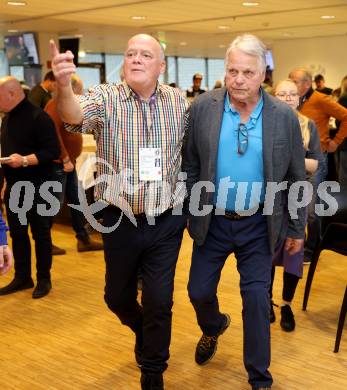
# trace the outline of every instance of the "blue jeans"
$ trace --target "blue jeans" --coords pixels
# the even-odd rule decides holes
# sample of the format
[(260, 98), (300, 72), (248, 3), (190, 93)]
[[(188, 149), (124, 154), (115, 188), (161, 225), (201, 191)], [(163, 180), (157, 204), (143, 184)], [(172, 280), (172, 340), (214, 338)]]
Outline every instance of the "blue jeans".
[(229, 254), (234, 252), (237, 260), (237, 268), (240, 275), (240, 285), (243, 307), (242, 311), (244, 332), (244, 364), (249, 376), (249, 383), (255, 387), (267, 387), (272, 385), (272, 377), (268, 369), (270, 362), (270, 306), (269, 289), (271, 281), (271, 272), (272, 258), (269, 247), (266, 217), (258, 213), (254, 215), (238, 220), (230, 220), (222, 216), (213, 216), (205, 243), (201, 246), (194, 245), (188, 288), (189, 296), (196, 312), (198, 323), (203, 333), (209, 336), (217, 335), (220, 331), (223, 323), (223, 316), (219, 309), (217, 294), (217, 289), (222, 269)]
[[(68, 203), (77, 205), (80, 204), (78, 193), (78, 179), (77, 174), (75, 169), (71, 172), (64, 172), (62, 164), (55, 163), (54, 168), (55, 180), (59, 181), (62, 185), (62, 192), (55, 194), (58, 198), (62, 207), (65, 196)], [(76, 239), (83, 239), (89, 236), (84, 226), (85, 224), (85, 219), (81, 211), (69, 207), (70, 211), (71, 219), (72, 226), (76, 234)]]
[(324, 181), (328, 173), (328, 154), (323, 152), (323, 160), (319, 162), (319, 166), (315, 174), (312, 175), (309, 180), (313, 187), (313, 196), (311, 201), (309, 205), (308, 205), (307, 232), (306, 240), (305, 241), (304, 254), (306, 258), (311, 258), (313, 252), (321, 237), (321, 221), (319, 216), (315, 212), (315, 204), (321, 202), (317, 194), (318, 185)]

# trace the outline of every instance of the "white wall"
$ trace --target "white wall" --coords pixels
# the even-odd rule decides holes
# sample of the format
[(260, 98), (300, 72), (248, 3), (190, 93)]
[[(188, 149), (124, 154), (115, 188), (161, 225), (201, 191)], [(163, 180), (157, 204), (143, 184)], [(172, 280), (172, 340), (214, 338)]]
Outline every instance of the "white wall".
[(345, 36), (340, 36), (321, 38), (286, 40), (274, 42), (272, 48), (275, 65), (274, 77), (274, 81), (287, 78), (289, 71), (294, 68), (303, 66), (308, 68), (312, 71), (313, 76), (319, 73), (324, 75), (326, 82), (326, 86), (333, 88), (337, 88), (340, 84), (342, 78), (347, 75), (347, 35)]
[(49, 40), (53, 38), (58, 46), (58, 35), (54, 33), (45, 33), (41, 32), (39, 33), (38, 34), (38, 42), (39, 50), (40, 62), (42, 65), (42, 75), (43, 77), (48, 70), (47, 67), (47, 61), (50, 61), (49, 44)]

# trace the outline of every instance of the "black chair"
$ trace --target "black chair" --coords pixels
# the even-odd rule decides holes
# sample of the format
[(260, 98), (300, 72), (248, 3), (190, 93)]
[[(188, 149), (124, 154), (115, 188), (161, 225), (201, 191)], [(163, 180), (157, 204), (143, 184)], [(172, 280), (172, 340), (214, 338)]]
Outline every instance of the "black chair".
[(342, 304), (339, 318), (337, 331), (335, 344), (334, 351), (336, 354), (339, 350), (339, 347), (341, 339), (343, 329), (347, 311), (347, 285), (345, 291), (345, 292)]
[[(314, 250), (307, 277), (303, 302), (303, 310), (306, 310), (312, 282), (319, 258), (322, 250), (327, 249), (343, 255), (347, 257), (347, 187), (341, 187), (341, 192), (331, 194), (335, 199), (338, 205), (338, 211), (332, 216), (325, 216), (321, 218), (322, 228), (322, 238)], [(339, 320), (337, 332), (334, 352), (338, 352), (347, 309), (347, 285), (342, 305)]]

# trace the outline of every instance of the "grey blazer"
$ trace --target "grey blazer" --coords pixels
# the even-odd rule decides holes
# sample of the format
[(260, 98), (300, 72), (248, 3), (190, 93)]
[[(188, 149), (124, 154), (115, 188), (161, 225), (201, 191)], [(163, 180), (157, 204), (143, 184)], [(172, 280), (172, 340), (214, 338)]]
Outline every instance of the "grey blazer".
[[(277, 182), (288, 181), (288, 185), (293, 182), (305, 180), (304, 152), (300, 126), (296, 115), (288, 105), (277, 100), (269, 95), (263, 90), (264, 103), (263, 110), (263, 157), (265, 186), (270, 182)], [(193, 185), (199, 181), (208, 181), (215, 183), (217, 157), (221, 125), (224, 110), (225, 88), (220, 88), (200, 95), (192, 104), (187, 114), (187, 126), (184, 144), (182, 170), (187, 172), (187, 179), (188, 203), (190, 200), (190, 193)], [(289, 225), (287, 229), (283, 221), (287, 206), (285, 190), (275, 193), (273, 212), (264, 210), (264, 214), (272, 214), (267, 216), (268, 232), (270, 249), (273, 253), (277, 240), (285, 237), (304, 238), (305, 220), (305, 209), (298, 209), (298, 219), (289, 219)], [(199, 216), (189, 215), (189, 233), (197, 245), (202, 245), (206, 237), (211, 219), (211, 213), (205, 216)], [(205, 205), (212, 205), (214, 194), (203, 188), (200, 199), (200, 209)]]

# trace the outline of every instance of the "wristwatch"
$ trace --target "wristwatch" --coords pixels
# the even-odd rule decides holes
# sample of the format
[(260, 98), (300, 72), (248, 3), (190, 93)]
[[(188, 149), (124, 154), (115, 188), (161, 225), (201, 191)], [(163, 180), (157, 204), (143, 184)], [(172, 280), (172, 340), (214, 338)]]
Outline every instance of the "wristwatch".
[(22, 163), (22, 167), (27, 167), (29, 165), (28, 160), (26, 156), (23, 156)]

